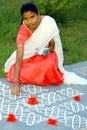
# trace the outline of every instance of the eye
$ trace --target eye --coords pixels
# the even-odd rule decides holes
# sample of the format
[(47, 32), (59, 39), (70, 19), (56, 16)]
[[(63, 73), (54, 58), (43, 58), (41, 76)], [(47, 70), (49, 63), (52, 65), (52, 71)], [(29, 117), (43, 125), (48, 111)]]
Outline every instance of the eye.
[(28, 20), (28, 18), (23, 18), (23, 20)]
[(34, 15), (29, 18), (33, 19), (35, 16)]

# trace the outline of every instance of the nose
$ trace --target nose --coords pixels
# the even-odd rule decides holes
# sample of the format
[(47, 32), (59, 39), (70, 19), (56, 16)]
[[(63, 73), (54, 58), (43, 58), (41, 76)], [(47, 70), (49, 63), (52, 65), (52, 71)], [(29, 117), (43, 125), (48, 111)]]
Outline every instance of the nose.
[(31, 19), (28, 19), (28, 24), (30, 25), (32, 23)]

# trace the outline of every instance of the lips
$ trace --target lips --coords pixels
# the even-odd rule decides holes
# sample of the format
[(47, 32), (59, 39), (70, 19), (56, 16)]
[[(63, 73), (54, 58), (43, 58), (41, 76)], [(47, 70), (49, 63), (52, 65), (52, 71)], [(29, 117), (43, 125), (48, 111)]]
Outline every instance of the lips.
[(30, 28), (34, 28), (36, 26), (34, 25), (29, 25), (28, 27)]
[(29, 27), (33, 27), (35, 25), (29, 25)]

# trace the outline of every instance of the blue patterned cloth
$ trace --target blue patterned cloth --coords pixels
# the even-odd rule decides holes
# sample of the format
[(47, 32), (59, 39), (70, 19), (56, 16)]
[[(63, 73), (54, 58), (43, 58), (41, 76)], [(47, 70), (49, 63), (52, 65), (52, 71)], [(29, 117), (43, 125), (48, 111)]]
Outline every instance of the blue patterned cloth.
[[(40, 129), (47, 130), (78, 130), (82, 129), (83, 130), (87, 130), (87, 86), (75, 85), (67, 85), (63, 84), (59, 86), (55, 85), (48, 87), (44, 87), (33, 85), (21, 85), (20, 89), (21, 91), (21, 93), (19, 97), (15, 96), (16, 95), (11, 95), (10, 91), (11, 85), (11, 83), (7, 82), (7, 79), (5, 78), (1, 78), (0, 81), (0, 130), (26, 130), (42, 130)], [(81, 62), (76, 64), (65, 66), (66, 69), (70, 71), (73, 71), (81, 76), (85, 78), (87, 78), (87, 62)], [(32, 96), (36, 97), (39, 103), (37, 104), (39, 105), (30, 105), (26, 102), (28, 102), (28, 98), (30, 97)], [(15, 116), (17, 120), (15, 123), (7, 122), (6, 119), (9, 113), (13, 113)], [(55, 119), (57, 122), (57, 126), (53, 125), (50, 125), (46, 122), (48, 122), (49, 118)], [(80, 96), (80, 100), (79, 102), (75, 100), (74, 99), (73, 97), (77, 96), (75, 95), (79, 95)]]

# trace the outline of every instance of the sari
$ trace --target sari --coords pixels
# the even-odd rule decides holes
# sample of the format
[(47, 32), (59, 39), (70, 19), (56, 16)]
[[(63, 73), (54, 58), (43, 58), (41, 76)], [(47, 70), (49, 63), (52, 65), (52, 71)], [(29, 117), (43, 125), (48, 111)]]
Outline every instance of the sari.
[[(49, 70), (48, 73), (49, 80), (51, 80), (49, 82), (52, 81), (53, 79), (51, 79), (52, 74), (54, 75), (54, 80), (56, 80), (56, 82), (53, 81), (53, 82), (50, 83), (44, 84), (46, 80), (47, 81), (48, 78), (45, 79), (44, 83), (40, 84), (40, 85), (61, 84), (62, 82), (66, 84), (73, 84), (76, 85), (79, 84), (79, 85), (87, 85), (87, 80), (75, 74), (74, 72), (69, 72), (65, 70), (63, 66), (63, 62), (64, 62), (64, 57), (63, 57), (63, 49), (62, 49), (61, 39), (60, 40), (59, 29), (58, 29), (57, 25), (54, 19), (52, 17), (49, 16), (45, 16), (38, 27), (34, 32), (32, 35), (28, 40), (26, 40), (25, 44), (24, 44), (24, 55), (23, 55), (23, 60), (27, 59), (27, 58), (32, 58), (33, 57), (34, 58), (35, 57), (35, 50), (36, 50), (36, 48), (43, 48), (45, 47), (48, 46), (48, 43), (50, 42), (51, 39), (53, 39), (55, 43), (55, 49), (54, 49), (54, 52), (52, 52), (54, 54), (57, 55), (56, 61), (58, 57), (58, 63), (56, 67), (56, 63), (53, 64), (53, 62), (51, 63), (49, 62), (49, 60), (47, 60), (43, 67), (43, 66), (42, 75), (44, 71), (43, 70), (44, 70), (44, 67), (46, 68), (47, 67), (47, 69), (46, 70)], [(15, 64), (15, 61), (16, 61), (16, 51), (13, 52), (12, 54), (6, 62), (4, 67), (4, 70), (7, 74), (11, 68)], [(51, 69), (53, 69), (53, 73), (49, 73), (49, 71), (51, 72)], [(38, 78), (38, 76), (36, 74), (35, 77), (37, 77), (38, 80), (40, 79), (40, 77)], [(33, 81), (31, 82), (32, 84), (38, 84), (38, 83), (35, 83)], [(50, 70), (49, 70), (49, 67), (51, 65), (51, 67)], [(57, 80), (55, 75), (57, 75)], [(46, 64), (46, 67), (45, 67), (45, 64)], [(58, 72), (58, 73), (55, 73), (55, 72)], [(50, 65), (48, 65), (50, 63)], [(59, 79), (59, 81), (57, 81)], [(41, 65), (42, 66), (42, 64)], [(54, 69), (54, 68), (56, 68)], [(46, 73), (46, 71), (45, 72)], [(49, 58), (48, 58), (49, 59)], [(43, 60), (42, 60), (43, 61)], [(55, 61), (55, 60), (54, 60)], [(47, 66), (48, 66), (48, 67)], [(57, 69), (58, 68), (58, 69)], [(37, 69), (36, 69), (37, 70)], [(56, 71), (55, 71), (56, 70)], [(41, 72), (40, 72), (41, 73)], [(25, 75), (26, 75), (26, 74)], [(60, 81), (60, 82), (59, 82)]]

